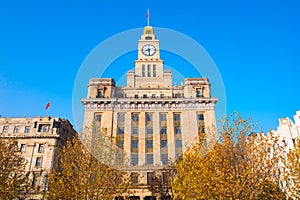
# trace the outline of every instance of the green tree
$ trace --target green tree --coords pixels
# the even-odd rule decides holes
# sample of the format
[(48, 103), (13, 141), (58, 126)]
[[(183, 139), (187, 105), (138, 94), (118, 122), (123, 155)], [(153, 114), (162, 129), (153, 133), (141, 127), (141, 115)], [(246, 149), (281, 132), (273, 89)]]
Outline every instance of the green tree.
[(21, 154), (16, 140), (9, 139), (5, 140), (0, 138), (0, 199), (10, 199), (19, 198), (23, 197), (28, 189), (29, 182), (28, 181), (28, 175), (25, 170), (26, 165), (27, 161), (25, 159)]
[(278, 139), (272, 136), (266, 137), (261, 134), (254, 134), (253, 131), (254, 126), (251, 119), (244, 120), (238, 113), (234, 113), (226, 118), (219, 133), (219, 140), (212, 148), (203, 142), (206, 136), (204, 135), (183, 155), (182, 159), (177, 162), (175, 167), (177, 175), (172, 179), (172, 193), (175, 199), (269, 199), (283, 199), (285, 194), (278, 189), (280, 177), (279, 168), (279, 162), (281, 158), (280, 151), (273, 151), (278, 148)]

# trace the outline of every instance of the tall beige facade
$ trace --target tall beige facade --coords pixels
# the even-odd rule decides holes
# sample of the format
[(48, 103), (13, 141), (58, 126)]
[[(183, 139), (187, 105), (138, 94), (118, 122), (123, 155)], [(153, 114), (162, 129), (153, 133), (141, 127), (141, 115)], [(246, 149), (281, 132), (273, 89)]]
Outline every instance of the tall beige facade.
[(162, 169), (169, 161), (173, 161), (181, 155), (198, 134), (197, 133), (215, 129), (215, 106), (217, 99), (211, 97), (210, 84), (208, 78), (186, 78), (181, 86), (172, 86), (172, 72), (169, 70), (164, 70), (164, 63), (160, 56), (160, 49), (159, 42), (154, 33), (154, 29), (150, 26), (146, 26), (138, 43), (138, 56), (134, 63), (134, 69), (127, 72), (127, 86), (116, 86), (114, 79), (110, 78), (91, 78), (88, 87), (88, 91), (87, 98), (83, 98), (82, 101), (84, 108), (84, 123), (85, 131), (91, 130), (91, 127), (95, 127), (95, 124), (108, 131), (105, 133), (116, 138), (115, 143), (124, 153), (128, 161), (124, 170), (132, 174), (133, 180), (137, 185), (133, 199), (149, 199), (151, 194), (147, 189), (147, 185), (152, 172)]
[(56, 150), (63, 147), (68, 139), (75, 135), (75, 131), (69, 121), (67, 120), (56, 117), (52, 118), (53, 117), (45, 116), (47, 117), (21, 118), (0, 118), (0, 138), (3, 139), (13, 138), (17, 140), (20, 148), (20, 151), (27, 161), (26, 170), (29, 174), (29, 177), (31, 181), (32, 190), (27, 195), (28, 199), (42, 199), (47, 185), (47, 175), (53, 168), (58, 159)]

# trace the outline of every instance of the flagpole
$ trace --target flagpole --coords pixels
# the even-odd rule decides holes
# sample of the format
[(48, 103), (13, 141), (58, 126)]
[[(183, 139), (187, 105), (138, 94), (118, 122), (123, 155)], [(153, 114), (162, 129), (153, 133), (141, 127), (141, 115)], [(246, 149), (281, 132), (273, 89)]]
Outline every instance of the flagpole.
[(148, 13), (147, 21), (148, 19), (147, 23), (148, 21), (148, 27), (150, 24), (150, 14), (149, 7), (147, 11)]

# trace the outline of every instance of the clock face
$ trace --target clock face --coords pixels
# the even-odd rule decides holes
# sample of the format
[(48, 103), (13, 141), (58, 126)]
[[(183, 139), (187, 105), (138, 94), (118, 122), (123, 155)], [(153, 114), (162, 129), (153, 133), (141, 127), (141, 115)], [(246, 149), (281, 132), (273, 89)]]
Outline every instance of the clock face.
[(156, 50), (155, 46), (154, 46), (150, 44), (147, 44), (143, 46), (142, 49), (142, 53), (146, 56), (151, 56), (155, 54)]

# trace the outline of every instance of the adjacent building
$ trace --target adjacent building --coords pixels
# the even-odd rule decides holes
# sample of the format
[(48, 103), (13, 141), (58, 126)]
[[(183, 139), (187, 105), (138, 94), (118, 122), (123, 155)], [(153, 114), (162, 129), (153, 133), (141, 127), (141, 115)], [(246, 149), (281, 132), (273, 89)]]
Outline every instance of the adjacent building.
[(33, 189), (29, 192), (28, 197), (30, 199), (42, 199), (43, 196), (47, 187), (47, 175), (57, 162), (57, 149), (61, 148), (65, 145), (66, 141), (77, 134), (68, 120), (55, 117), (44, 116), (46, 117), (20, 118), (0, 118), (0, 138), (5, 139), (12, 138), (17, 139), (20, 151), (27, 161), (26, 170), (30, 174), (29, 177), (31, 181), (31, 185)]
[(169, 161), (173, 161), (180, 156), (198, 135), (198, 133), (205, 133), (209, 134), (214, 130), (216, 125), (215, 118), (215, 106), (218, 99), (212, 97), (210, 83), (208, 78), (186, 78), (181, 86), (172, 86), (172, 71), (168, 70), (164, 70), (164, 62), (160, 56), (160, 50), (159, 41), (156, 37), (154, 30), (151, 26), (146, 26), (138, 42), (138, 54), (137, 58), (134, 62), (134, 69), (127, 72), (127, 86), (117, 86), (113, 78), (91, 78), (88, 84), (88, 92), (87, 97), (82, 99), (84, 110), (84, 134), (91, 134), (95, 129), (100, 130), (105, 130), (105, 134), (114, 138), (115, 145), (125, 153), (127, 161), (124, 170), (131, 174), (133, 184), (137, 184), (134, 190), (134, 196), (130, 197), (132, 199), (151, 199), (151, 193), (147, 188), (152, 176), (154, 172), (165, 169), (164, 167)]
[(293, 149), (295, 144), (295, 140), (298, 138), (300, 138), (300, 110), (298, 111), (296, 111), (296, 113), (294, 116), (294, 122), (289, 118), (288, 117), (279, 119), (279, 126), (278, 126), (276, 131), (274, 131), (274, 134), (276, 134), (279, 136), (280, 140), (285, 147), (288, 152), (289, 149)]

